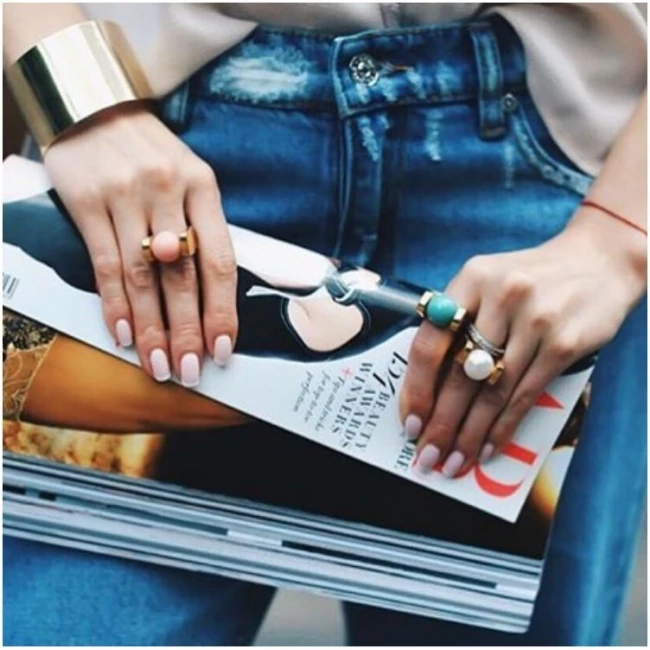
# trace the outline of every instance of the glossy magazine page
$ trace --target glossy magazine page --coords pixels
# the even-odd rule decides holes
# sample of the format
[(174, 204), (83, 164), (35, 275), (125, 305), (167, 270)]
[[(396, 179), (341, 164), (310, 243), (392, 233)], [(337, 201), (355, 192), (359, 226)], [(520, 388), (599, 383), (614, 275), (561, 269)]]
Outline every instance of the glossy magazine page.
[[(104, 326), (89, 259), (83, 242), (49, 185), (41, 165), (13, 157), (4, 163), (4, 252), (3, 291), (6, 326), (32, 340), (50, 339), (18, 356), (7, 352), (10, 380), (5, 379), (5, 403), (13, 401), (23, 420), (78, 430), (113, 433), (212, 430), (256, 418), (399, 477), (397, 485), (415, 484), (415, 493), (429, 500), (429, 490), (514, 523), (544, 462), (584, 390), (592, 367), (585, 363), (554, 381), (519, 429), (512, 444), (501, 455), (451, 481), (436, 471), (424, 476), (413, 470), (414, 446), (403, 438), (396, 405), (410, 344), (419, 322), (415, 307), (423, 290), (279, 241), (231, 226), (239, 271), (238, 286), (239, 333), (234, 357), (226, 370), (206, 361), (200, 387), (192, 393), (171, 382), (161, 387), (138, 371), (135, 351), (117, 348)], [(182, 483), (200, 476), (195, 460), (168, 469), (171, 479)], [(214, 436), (201, 433), (197, 439), (204, 444)], [(246, 463), (254, 462), (249, 455), (241, 460), (243, 476)], [(295, 476), (300, 471), (294, 464), (287, 471)], [(354, 463), (354, 472), (361, 474), (363, 465)]]

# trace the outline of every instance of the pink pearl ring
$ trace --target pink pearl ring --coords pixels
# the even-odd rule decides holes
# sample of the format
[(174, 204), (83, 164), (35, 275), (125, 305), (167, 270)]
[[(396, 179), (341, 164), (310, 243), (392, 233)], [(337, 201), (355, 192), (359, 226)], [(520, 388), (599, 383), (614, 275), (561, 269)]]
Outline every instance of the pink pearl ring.
[(148, 262), (172, 263), (176, 261), (181, 257), (193, 256), (196, 253), (198, 246), (196, 237), (193, 226), (189, 226), (185, 231), (178, 235), (170, 231), (163, 231), (153, 236), (145, 237), (141, 242), (143, 258)]

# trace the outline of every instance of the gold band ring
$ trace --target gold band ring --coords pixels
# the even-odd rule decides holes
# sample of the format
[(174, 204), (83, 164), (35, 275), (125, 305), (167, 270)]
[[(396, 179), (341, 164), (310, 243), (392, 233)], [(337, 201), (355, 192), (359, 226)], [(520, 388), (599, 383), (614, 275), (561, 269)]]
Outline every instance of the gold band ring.
[[(180, 247), (180, 257), (189, 257), (195, 255), (198, 249), (198, 243), (194, 227), (190, 225), (187, 229), (178, 235)], [(151, 247), (155, 236), (147, 236), (141, 240), (142, 257), (149, 263), (153, 263), (158, 261), (153, 252)]]

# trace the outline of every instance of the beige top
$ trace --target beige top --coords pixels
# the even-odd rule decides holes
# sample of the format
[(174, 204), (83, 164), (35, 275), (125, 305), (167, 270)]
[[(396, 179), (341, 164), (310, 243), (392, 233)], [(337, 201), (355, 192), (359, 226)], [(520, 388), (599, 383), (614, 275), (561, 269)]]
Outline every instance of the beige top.
[(539, 109), (557, 143), (576, 164), (588, 173), (595, 175), (618, 132), (631, 114), (646, 85), (646, 28), (645, 5), (628, 3), (534, 4), (525, 3), (493, 4), (466, 3), (174, 3), (165, 6), (161, 29), (153, 43), (143, 54), (145, 69), (157, 95), (166, 94), (209, 60), (228, 49), (247, 36), (257, 24), (300, 27), (343, 34), (366, 30), (439, 23), (496, 11), (508, 20), (521, 37), (527, 54), (529, 87)]

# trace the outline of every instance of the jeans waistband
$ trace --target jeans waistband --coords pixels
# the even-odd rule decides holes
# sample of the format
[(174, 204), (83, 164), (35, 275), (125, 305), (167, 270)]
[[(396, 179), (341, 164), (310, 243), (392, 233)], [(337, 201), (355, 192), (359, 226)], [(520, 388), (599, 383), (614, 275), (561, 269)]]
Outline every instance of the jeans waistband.
[(293, 109), (334, 111), (342, 118), (390, 106), (445, 103), (478, 100), (481, 132), (484, 137), (500, 137), (504, 128), (503, 97), (510, 91), (521, 90), (525, 85), (525, 59), (521, 42), (507, 22), (497, 15), (486, 19), (413, 28), (368, 31), (345, 36), (327, 35), (305, 30), (259, 27), (246, 39), (199, 70), (189, 82), (189, 92), (199, 96), (210, 96), (226, 101), (260, 106)]

